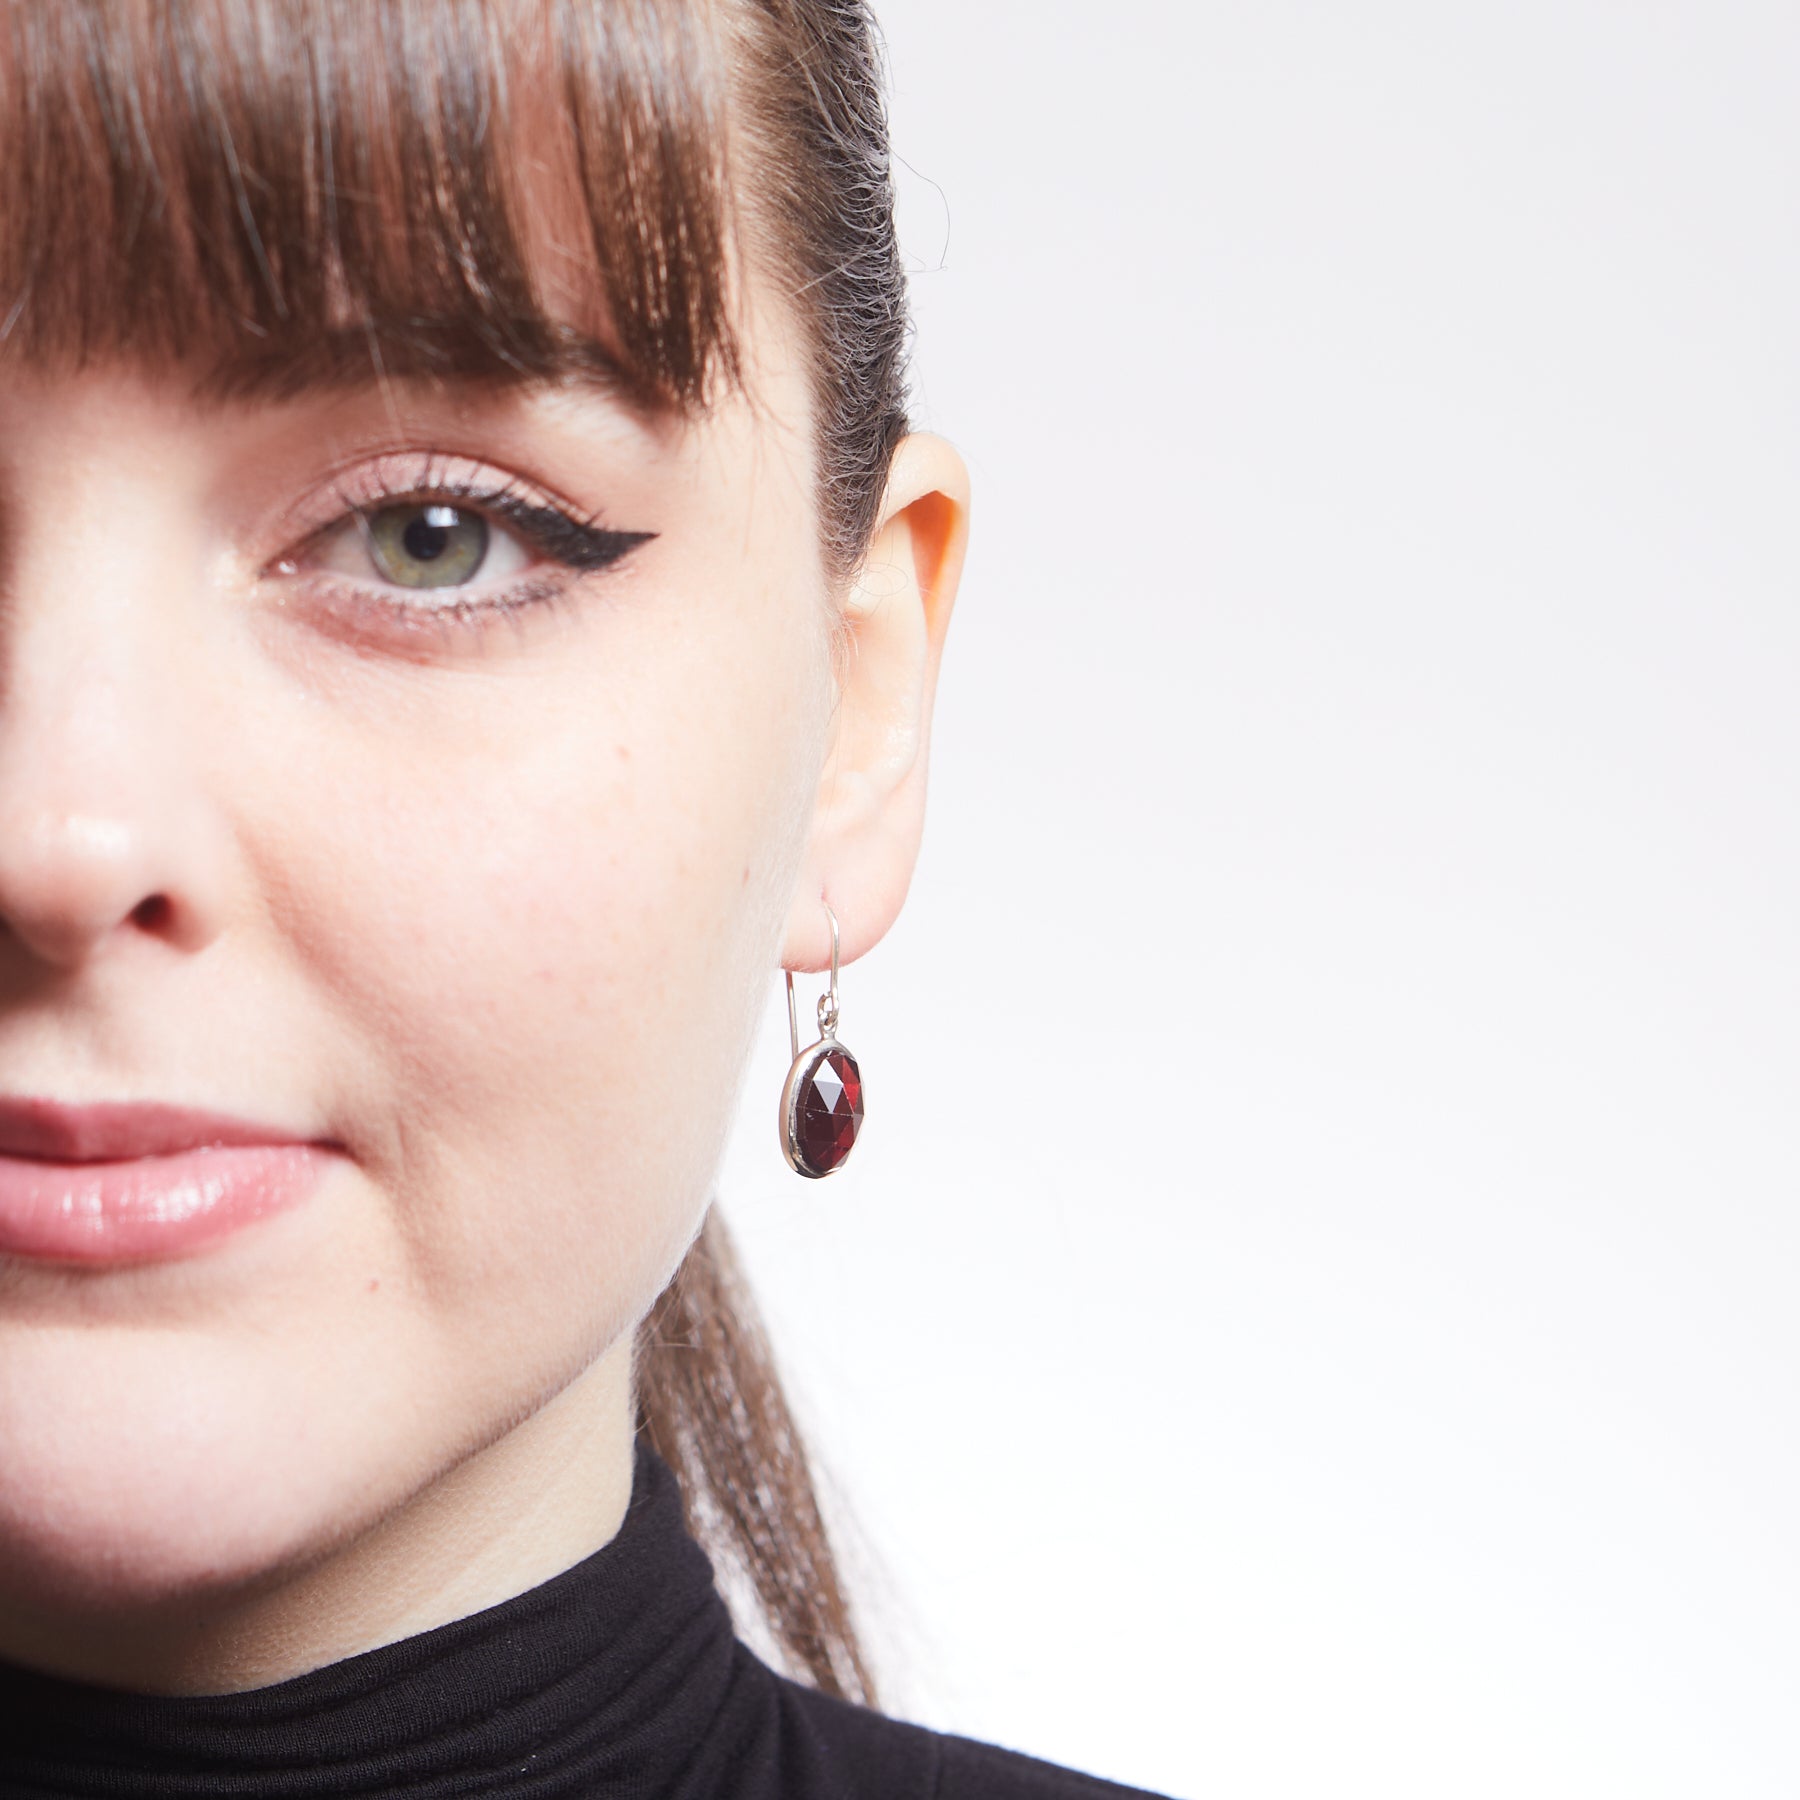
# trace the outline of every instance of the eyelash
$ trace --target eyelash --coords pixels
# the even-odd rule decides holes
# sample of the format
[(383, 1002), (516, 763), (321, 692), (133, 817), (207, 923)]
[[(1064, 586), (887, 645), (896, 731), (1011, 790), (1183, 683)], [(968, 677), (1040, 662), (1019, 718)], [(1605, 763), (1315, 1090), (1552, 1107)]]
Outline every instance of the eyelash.
[[(458, 628), (480, 632), (492, 623), (537, 606), (553, 609), (568, 594), (569, 575), (580, 576), (613, 566), (657, 533), (620, 531), (599, 525), (597, 514), (582, 518), (536, 494), (515, 477), (496, 485), (451, 476), (436, 458), (425, 458), (405, 481), (394, 483), (376, 475), (338, 489), (336, 516), (309, 535), (299, 555), (355, 518), (363, 519), (390, 506), (438, 501), (463, 505), (515, 534), (533, 553), (559, 566), (567, 575), (518, 580), (510, 587), (477, 599), (447, 599), (429, 602), (394, 599), (376, 589), (318, 572), (318, 577), (359, 615), (372, 611), (409, 631), (432, 630), (446, 636)], [(297, 556), (289, 556), (276, 568), (297, 573)]]

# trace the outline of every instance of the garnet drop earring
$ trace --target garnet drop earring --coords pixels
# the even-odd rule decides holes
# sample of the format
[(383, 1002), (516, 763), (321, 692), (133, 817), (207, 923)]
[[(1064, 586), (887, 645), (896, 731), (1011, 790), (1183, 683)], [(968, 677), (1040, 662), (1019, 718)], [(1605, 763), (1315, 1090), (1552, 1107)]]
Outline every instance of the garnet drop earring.
[(782, 1091), (780, 1113), (782, 1147), (788, 1164), (800, 1175), (818, 1179), (841, 1168), (854, 1145), (863, 1120), (862, 1080), (856, 1059), (836, 1038), (839, 1010), (839, 936), (836, 915), (825, 905), (831, 933), (830, 986), (816, 1004), (820, 1039), (803, 1051), (800, 1047), (792, 970), (785, 973), (793, 1060)]

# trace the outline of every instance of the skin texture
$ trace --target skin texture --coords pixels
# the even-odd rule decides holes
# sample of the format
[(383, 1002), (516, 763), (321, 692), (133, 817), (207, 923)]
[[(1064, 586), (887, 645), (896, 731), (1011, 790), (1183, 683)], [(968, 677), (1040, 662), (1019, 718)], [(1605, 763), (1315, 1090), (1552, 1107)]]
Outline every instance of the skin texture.
[[(342, 1146), (308, 1202), (173, 1261), (94, 1269), (0, 1257), (0, 1657), (132, 1689), (200, 1693), (257, 1687), (498, 1602), (588, 1555), (616, 1530), (630, 1486), (630, 1335), (698, 1228), (758, 1012), (778, 967), (821, 968), (829, 896), (851, 961), (881, 938), (902, 902), (919, 842), (931, 698), (967, 529), (966, 474), (950, 448), (925, 436), (901, 447), (869, 563), (848, 595), (828, 594), (820, 568), (803, 354), (784, 319), (752, 298), (749, 387), (695, 421), (642, 414), (603, 389), (352, 388), (271, 404), (199, 405), (187, 378), (104, 364), (78, 372), (0, 365), (0, 1093), (79, 1101), (153, 1099), (233, 1113)], [(613, 567), (562, 579), (557, 601), (442, 629), (396, 625), (384, 601), (441, 602), (310, 562), (305, 547), (370, 468), (416, 470), (428, 454), (466, 478), (522, 484), (612, 528), (658, 534)]]

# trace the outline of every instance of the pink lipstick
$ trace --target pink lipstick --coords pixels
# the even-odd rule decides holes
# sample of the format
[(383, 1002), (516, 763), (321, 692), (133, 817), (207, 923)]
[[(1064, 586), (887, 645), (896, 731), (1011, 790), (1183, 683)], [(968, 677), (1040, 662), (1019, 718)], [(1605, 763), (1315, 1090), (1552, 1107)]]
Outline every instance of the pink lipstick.
[(94, 1265), (178, 1257), (305, 1199), (338, 1149), (334, 1144), (224, 1115), (150, 1103), (110, 1103), (76, 1106), (45, 1099), (0, 1097), (0, 1255)]

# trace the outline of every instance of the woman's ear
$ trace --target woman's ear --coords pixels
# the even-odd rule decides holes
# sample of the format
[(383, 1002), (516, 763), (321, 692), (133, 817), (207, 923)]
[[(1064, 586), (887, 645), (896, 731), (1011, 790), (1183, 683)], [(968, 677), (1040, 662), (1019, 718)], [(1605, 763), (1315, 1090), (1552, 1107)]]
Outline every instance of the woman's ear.
[(820, 900), (828, 901), (840, 924), (842, 961), (854, 960), (881, 939), (897, 916), (911, 880), (923, 826), (930, 724), (940, 659), (963, 563), (970, 506), (968, 471), (952, 445), (929, 433), (906, 436), (894, 454), (879, 518), (868, 553), (845, 601), (840, 697), (782, 957), (785, 967), (798, 970), (822, 969), (829, 961), (829, 929)]

